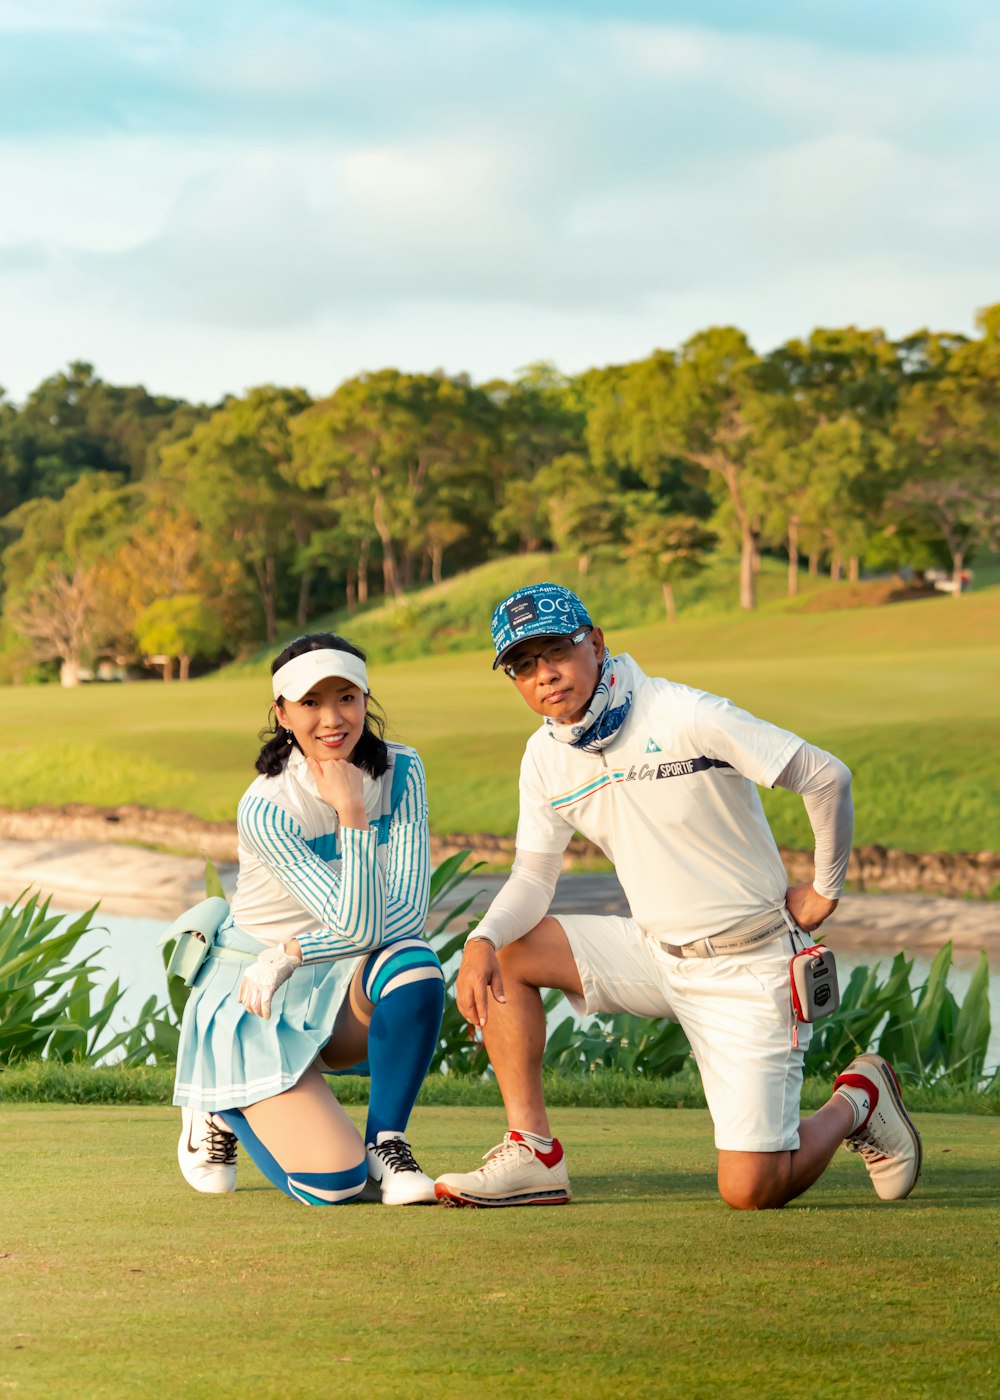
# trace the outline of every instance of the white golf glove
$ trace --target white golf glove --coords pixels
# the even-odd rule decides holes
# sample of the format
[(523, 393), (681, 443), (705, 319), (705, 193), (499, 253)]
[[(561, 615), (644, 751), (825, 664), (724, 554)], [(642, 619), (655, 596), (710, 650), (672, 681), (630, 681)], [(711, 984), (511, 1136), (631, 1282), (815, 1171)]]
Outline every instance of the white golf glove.
[(266, 949), (245, 971), (240, 988), (239, 1000), (251, 1013), (270, 1020), (271, 1003), (275, 991), (288, 980), (296, 969), (302, 966), (302, 959), (289, 955), (281, 945)]

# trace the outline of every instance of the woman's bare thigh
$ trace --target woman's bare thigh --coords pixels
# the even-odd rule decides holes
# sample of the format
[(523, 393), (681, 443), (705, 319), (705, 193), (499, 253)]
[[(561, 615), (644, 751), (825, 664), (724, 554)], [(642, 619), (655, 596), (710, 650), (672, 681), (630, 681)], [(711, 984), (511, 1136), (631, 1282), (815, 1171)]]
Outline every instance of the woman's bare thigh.
[(362, 990), (362, 975), (365, 959), (361, 959), (340, 1010), (330, 1039), (320, 1052), (320, 1057), (324, 1065), (331, 1069), (346, 1069), (367, 1059), (368, 1049), (368, 1031), (374, 1007)]
[(285, 1172), (315, 1172), (342, 1171), (358, 1165), (365, 1159), (364, 1143), (353, 1123), (330, 1089), (315, 1063), (290, 1090), (245, 1107), (242, 1111), (251, 1129)]

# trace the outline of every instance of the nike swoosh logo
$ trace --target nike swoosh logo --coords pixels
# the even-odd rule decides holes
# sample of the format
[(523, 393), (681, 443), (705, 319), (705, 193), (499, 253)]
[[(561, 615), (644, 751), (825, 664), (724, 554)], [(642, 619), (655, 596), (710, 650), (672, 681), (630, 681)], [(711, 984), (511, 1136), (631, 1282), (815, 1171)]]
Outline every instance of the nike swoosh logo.
[(192, 1133), (192, 1125), (189, 1124), (189, 1130), (187, 1146), (187, 1150), (189, 1153), (196, 1154), (199, 1149), (192, 1142), (191, 1131)]

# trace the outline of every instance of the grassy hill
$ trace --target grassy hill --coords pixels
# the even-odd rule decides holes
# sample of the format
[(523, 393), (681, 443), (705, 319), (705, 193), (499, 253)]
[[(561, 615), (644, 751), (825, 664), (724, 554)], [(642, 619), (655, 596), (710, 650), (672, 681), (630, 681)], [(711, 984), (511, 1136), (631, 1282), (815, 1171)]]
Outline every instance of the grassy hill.
[[(839, 754), (855, 771), (858, 840), (917, 850), (1000, 849), (1000, 589), (884, 607), (817, 613), (775, 598), (754, 614), (689, 609), (671, 629), (659, 618), (654, 589), (646, 594), (621, 570), (587, 579), (583, 590), (617, 650), (629, 650), (647, 670), (719, 693)], [(0, 690), (0, 802), (11, 807), (80, 801), (175, 806), (209, 818), (229, 819), (251, 774), (257, 735), (270, 707), (265, 655), (189, 684), (92, 685), (75, 692), (45, 687)], [(522, 560), (495, 562), (404, 605), (404, 609), (442, 608), (431, 635), (457, 648), (435, 656), (426, 654), (426, 618), (405, 631), (390, 608), (357, 617), (347, 633), (372, 649), (373, 690), (390, 717), (390, 735), (418, 746), (428, 767), (433, 829), (440, 833), (489, 831), (512, 835), (516, 821), (516, 770), (523, 744), (535, 722), (502, 675), (493, 673), (485, 619), (493, 602), (530, 573)], [(764, 796), (779, 842), (808, 846), (809, 832), (798, 799), (774, 792)], [(549, 556), (535, 575), (572, 579)], [(422, 637), (419, 657), (386, 659), (394, 649), (408, 650)], [(780, 579), (766, 570), (765, 587), (779, 592)]]
[[(537, 553), (498, 559), (411, 594), (401, 603), (378, 600), (352, 615), (342, 610), (310, 623), (311, 630), (332, 630), (359, 643), (374, 663), (480, 650), (489, 643), (489, 620), (494, 606), (519, 586), (548, 579), (580, 592), (606, 628), (657, 626), (665, 621), (660, 585), (637, 577), (614, 561), (595, 563), (585, 577), (579, 574), (576, 556)], [(696, 577), (674, 587), (679, 613), (686, 621), (738, 614), (738, 559), (713, 557), (709, 565)], [(801, 578), (799, 600), (786, 599), (787, 568), (776, 560), (764, 559), (758, 581), (759, 598), (766, 611), (794, 611), (831, 593), (828, 580)], [(225, 668), (220, 674), (266, 674), (273, 651), (263, 648)]]

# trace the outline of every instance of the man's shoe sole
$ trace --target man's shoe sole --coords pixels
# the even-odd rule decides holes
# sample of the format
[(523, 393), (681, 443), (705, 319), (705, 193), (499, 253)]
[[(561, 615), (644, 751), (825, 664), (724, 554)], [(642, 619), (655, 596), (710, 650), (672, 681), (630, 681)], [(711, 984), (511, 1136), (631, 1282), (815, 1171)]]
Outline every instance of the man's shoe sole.
[(563, 1205), (569, 1203), (572, 1194), (566, 1187), (548, 1191), (534, 1191), (515, 1194), (505, 1197), (479, 1197), (469, 1194), (460, 1194), (439, 1182), (435, 1186), (436, 1196), (445, 1206), (477, 1208), (498, 1208), (524, 1206), (544, 1206)]
[(895, 1200), (905, 1199), (915, 1188), (919, 1180), (922, 1168), (922, 1141), (919, 1133), (904, 1107), (901, 1095), (901, 1087), (891, 1064), (881, 1056), (873, 1055), (859, 1055), (854, 1061), (866, 1063), (879, 1073), (879, 1082), (888, 1088), (892, 1099), (907, 1129), (915, 1148), (915, 1169), (912, 1181), (907, 1190), (901, 1196), (889, 1198)]

